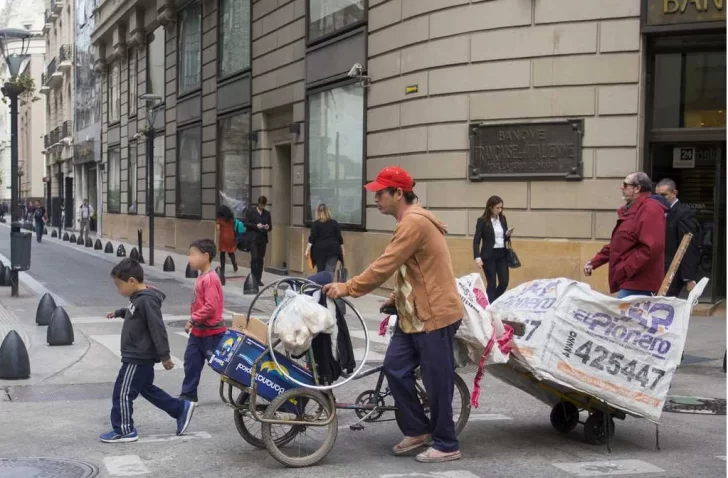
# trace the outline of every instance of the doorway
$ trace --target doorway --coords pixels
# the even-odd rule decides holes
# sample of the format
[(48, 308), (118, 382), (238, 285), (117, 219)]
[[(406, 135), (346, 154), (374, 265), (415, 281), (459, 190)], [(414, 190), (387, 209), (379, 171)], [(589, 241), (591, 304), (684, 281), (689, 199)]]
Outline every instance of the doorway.
[(269, 271), (287, 276), (289, 268), (289, 242), (292, 211), (292, 186), (291, 143), (274, 146), (272, 153), (274, 153), (272, 175), (272, 201), (271, 210), (273, 229), (271, 236)]

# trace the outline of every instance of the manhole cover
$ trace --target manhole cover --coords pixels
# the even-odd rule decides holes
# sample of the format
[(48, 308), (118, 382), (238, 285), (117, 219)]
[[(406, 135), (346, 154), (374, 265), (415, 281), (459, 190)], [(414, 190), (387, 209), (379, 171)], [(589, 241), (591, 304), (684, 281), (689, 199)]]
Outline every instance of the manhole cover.
[(676, 413), (703, 414), (726, 415), (726, 399), (683, 396), (668, 396), (662, 411)]
[(89, 478), (96, 477), (99, 472), (98, 468), (91, 464), (72, 459), (52, 458), (10, 458), (8, 459), (0, 459), (0, 475), (4, 478)]

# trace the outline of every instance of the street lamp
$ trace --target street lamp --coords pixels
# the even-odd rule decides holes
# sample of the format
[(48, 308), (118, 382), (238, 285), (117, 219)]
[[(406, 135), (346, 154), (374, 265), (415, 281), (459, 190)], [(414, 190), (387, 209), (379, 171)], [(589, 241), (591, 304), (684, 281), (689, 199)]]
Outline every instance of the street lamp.
[(162, 96), (148, 93), (147, 93), (140, 96), (140, 98), (146, 105), (146, 111), (147, 129), (146, 134), (147, 144), (146, 148), (147, 152), (146, 156), (147, 178), (147, 212), (149, 219), (148, 233), (149, 237), (148, 241), (149, 247), (149, 265), (154, 266), (154, 250), (155, 246), (154, 237), (154, 221), (155, 217), (154, 196), (154, 152), (155, 122), (159, 107), (162, 102)]
[(12, 260), (14, 256), (12, 248), (14, 243), (12, 236), (20, 232), (18, 194), (19, 182), (18, 159), (18, 97), (26, 90), (15, 81), (26, 66), (30, 57), (27, 53), (29, 48), (32, 33), (25, 29), (0, 29), (0, 53), (3, 57), (7, 65), (10, 78), (0, 90), (10, 101), (11, 179), (11, 297), (19, 297), (19, 291), (18, 270)]

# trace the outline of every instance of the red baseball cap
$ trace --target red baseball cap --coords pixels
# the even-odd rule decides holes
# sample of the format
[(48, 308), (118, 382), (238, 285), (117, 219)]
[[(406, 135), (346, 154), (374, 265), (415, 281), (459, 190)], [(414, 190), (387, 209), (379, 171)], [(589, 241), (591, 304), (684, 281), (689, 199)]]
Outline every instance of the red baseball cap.
[(394, 187), (395, 188), (400, 188), (404, 191), (412, 191), (415, 183), (410, 174), (405, 170), (396, 166), (389, 166), (391, 167), (386, 167), (380, 171), (375, 180), (365, 185), (364, 188), (368, 191), (373, 192), (377, 192), (386, 188)]

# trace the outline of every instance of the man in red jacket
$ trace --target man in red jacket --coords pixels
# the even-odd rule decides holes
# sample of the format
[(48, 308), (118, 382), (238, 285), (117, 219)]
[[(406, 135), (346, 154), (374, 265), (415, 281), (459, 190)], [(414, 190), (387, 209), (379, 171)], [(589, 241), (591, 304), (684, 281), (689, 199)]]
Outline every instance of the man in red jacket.
[(652, 184), (648, 175), (643, 172), (633, 172), (626, 177), (622, 186), (622, 195), (627, 204), (618, 210), (618, 219), (609, 244), (605, 245), (584, 267), (585, 275), (590, 276), (593, 270), (609, 262), (609, 273), (608, 278), (610, 293), (617, 293), (617, 298), (623, 298), (634, 295), (651, 295), (659, 290), (665, 273), (664, 263), (666, 219), (667, 208), (659, 202), (650, 198)]

